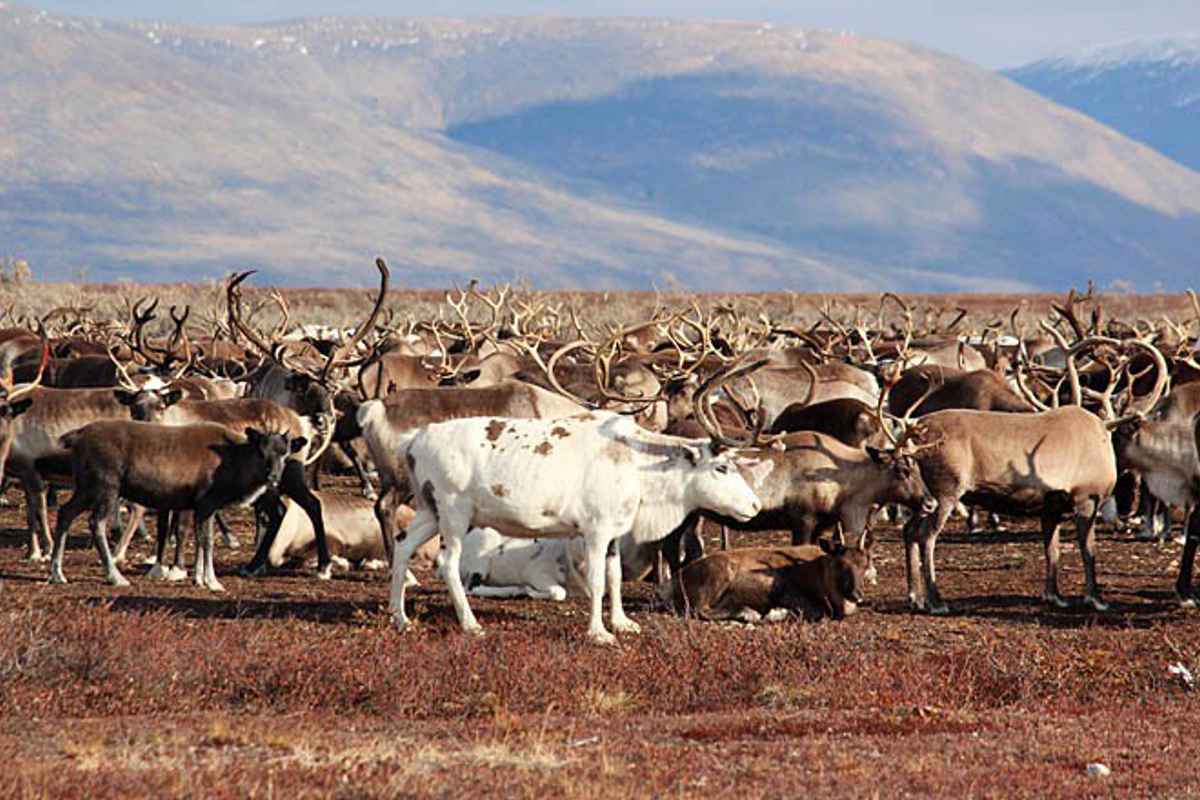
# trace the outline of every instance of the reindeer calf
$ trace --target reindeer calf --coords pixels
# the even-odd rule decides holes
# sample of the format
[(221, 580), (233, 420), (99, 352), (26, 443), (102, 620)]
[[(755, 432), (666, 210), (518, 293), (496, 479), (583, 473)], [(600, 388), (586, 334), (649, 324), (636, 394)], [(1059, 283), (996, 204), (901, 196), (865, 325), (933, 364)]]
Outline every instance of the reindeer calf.
[(160, 510), (195, 511), (197, 544), (195, 582), (214, 591), (223, 591), (213, 568), (212, 516), (217, 510), (231, 505), (251, 503), (265, 491), (278, 485), (287, 458), (307, 445), (306, 438), (248, 428), (243, 437), (218, 424), (172, 426), (123, 420), (95, 422), (61, 437), (60, 444), (70, 451), (75, 493), (60, 510), (55, 530), (50, 580), (54, 583), (67, 583), (61, 565), (67, 533), (72, 522), (85, 510), (91, 511), (91, 528), (110, 584), (125, 587), (129, 582), (119, 573), (108, 547), (107, 528), (119, 497)]
[(873, 539), (868, 533), (861, 547), (848, 547), (822, 539), (818, 545), (734, 549), (711, 554), (684, 567), (671, 583), (670, 592), (677, 612), (687, 610), (704, 620), (738, 620), (755, 623), (779, 610), (799, 613), (807, 617), (841, 619), (855, 613), (864, 599), (863, 587), (873, 570), (871, 555)]

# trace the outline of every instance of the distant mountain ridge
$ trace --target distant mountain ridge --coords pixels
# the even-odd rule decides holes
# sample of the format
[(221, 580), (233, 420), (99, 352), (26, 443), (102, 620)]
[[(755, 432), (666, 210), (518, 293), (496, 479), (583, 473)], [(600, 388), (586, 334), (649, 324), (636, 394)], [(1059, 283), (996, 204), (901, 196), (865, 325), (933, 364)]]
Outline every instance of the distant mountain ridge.
[(42, 276), (65, 277), (84, 267), (92, 279), (199, 280), (244, 267), (261, 267), (267, 280), (293, 284), (358, 285), (371, 281), (370, 258), (381, 253), (409, 286), (442, 285), (476, 276), (486, 281), (523, 279), (546, 287), (633, 288), (676, 285), (699, 289), (839, 291), (859, 289), (1004, 290), (1123, 280), (1141, 288), (1185, 286), (1200, 239), (1200, 175), (980, 68), (916, 46), (784, 26), (635, 19), (380, 20), (323, 18), (268, 25), (217, 27), (75, 19), (8, 5), (0, 10), (0, 248), (25, 256)]
[(1200, 35), (1152, 39), (1139, 39), (1118, 44), (1091, 48), (1035, 62), (1006, 72), (1007, 76), (1057, 103), (1076, 109), (1134, 139), (1143, 142), (1191, 169), (1200, 171)]

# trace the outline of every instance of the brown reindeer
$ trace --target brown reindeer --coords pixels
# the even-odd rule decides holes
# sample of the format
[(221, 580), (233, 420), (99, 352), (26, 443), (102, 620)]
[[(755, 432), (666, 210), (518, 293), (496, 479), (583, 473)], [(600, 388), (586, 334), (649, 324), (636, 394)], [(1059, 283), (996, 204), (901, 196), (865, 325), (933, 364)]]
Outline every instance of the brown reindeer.
[[(1059, 525), (1066, 516), (1074, 515), (1086, 582), (1085, 603), (1100, 611), (1106, 610), (1095, 577), (1095, 521), (1102, 505), (1111, 497), (1117, 478), (1116, 462), (1109, 430), (1134, 418), (1158, 401), (1167, 382), (1166, 362), (1152, 345), (1136, 340), (1122, 341), (1090, 336), (1066, 350), (1066, 367), (1076, 405), (1024, 414), (968, 410), (944, 410), (922, 416), (905, 434), (924, 444), (916, 457), (926, 484), (938, 503), (936, 512), (914, 518), (904, 529), (910, 603), (937, 615), (948, 613), (937, 589), (934, 561), (936, 539), (958, 501), (992, 511), (1040, 516), (1047, 564), (1043, 600), (1063, 608), (1068, 604), (1058, 593)], [(1118, 418), (1110, 394), (1093, 393), (1110, 418), (1107, 423), (1080, 406), (1083, 394), (1074, 360), (1083, 351), (1101, 345), (1125, 351), (1140, 349), (1154, 356), (1159, 375), (1153, 392), (1143, 400), (1144, 409), (1130, 408)], [(1039, 400), (1029, 391), (1026, 398), (1037, 406)]]
[(66, 583), (62, 562), (67, 533), (74, 519), (85, 511), (91, 511), (91, 528), (109, 583), (121, 587), (129, 583), (120, 573), (109, 550), (107, 528), (119, 498), (159, 510), (195, 511), (197, 547), (195, 583), (214, 591), (224, 591), (213, 569), (212, 515), (221, 508), (238, 504), (247, 505), (280, 481), (287, 458), (307, 445), (305, 437), (293, 438), (286, 433), (265, 433), (251, 427), (244, 437), (218, 424), (171, 426), (125, 420), (96, 422), (62, 437), (60, 444), (70, 452), (75, 492), (58, 513), (50, 578), (52, 583)]
[(736, 620), (751, 622), (774, 618), (780, 610), (812, 619), (823, 617), (840, 620), (855, 613), (864, 601), (864, 588), (874, 572), (871, 556), (873, 539), (868, 533), (858, 547), (846, 547), (842, 543), (821, 540), (819, 545), (735, 549), (711, 554), (684, 567), (673, 580), (669, 592), (677, 612), (691, 613), (703, 620)]

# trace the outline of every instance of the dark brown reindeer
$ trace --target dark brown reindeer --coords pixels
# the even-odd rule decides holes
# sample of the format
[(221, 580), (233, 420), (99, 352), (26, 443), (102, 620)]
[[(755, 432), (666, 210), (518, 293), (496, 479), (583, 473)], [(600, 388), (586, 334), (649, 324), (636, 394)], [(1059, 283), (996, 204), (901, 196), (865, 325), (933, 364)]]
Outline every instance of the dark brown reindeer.
[(67, 583), (61, 567), (67, 533), (72, 522), (84, 511), (91, 511), (91, 528), (109, 583), (119, 587), (129, 583), (120, 573), (109, 549), (107, 529), (119, 498), (161, 510), (195, 512), (197, 547), (195, 583), (214, 591), (224, 591), (213, 569), (212, 514), (230, 505), (251, 504), (259, 495), (278, 484), (289, 456), (307, 445), (305, 438), (248, 429), (244, 437), (218, 424), (171, 426), (123, 420), (96, 422), (62, 437), (60, 444), (70, 452), (75, 491), (59, 512), (55, 530), (50, 582)]
[(871, 555), (873, 540), (868, 533), (860, 546), (848, 547), (841, 543), (822, 539), (818, 545), (742, 548), (714, 553), (689, 564), (677, 573), (665, 594), (672, 599), (676, 612), (693, 614), (703, 620), (736, 620), (747, 622), (770, 620), (780, 611), (809, 618), (825, 617), (839, 620), (855, 613), (864, 601), (864, 589), (873, 570)]
[[(316, 461), (329, 445), (336, 427), (334, 370), (357, 365), (362, 361), (353, 357), (358, 345), (373, 328), (387, 296), (390, 273), (382, 257), (375, 262), (380, 275), (379, 292), (368, 318), (358, 326), (350, 340), (332, 348), (318, 373), (287, 362), (282, 347), (268, 344), (241, 319), (238, 287), (252, 272), (243, 273), (232, 278), (226, 288), (230, 329), (238, 332), (260, 351), (265, 360), (247, 378), (247, 397), (270, 400), (311, 421), (318, 443), (303, 464), (294, 458), (288, 460), (281, 486), (286, 494), (300, 504), (308, 514), (316, 532), (319, 579), (329, 579), (332, 565), (320, 511), (320, 502), (310, 489), (304, 468)], [(261, 574), (265, 569), (267, 555), (284, 514), (283, 504), (277, 496), (265, 498), (266, 527), (254, 556), (241, 572), (247, 576)]]

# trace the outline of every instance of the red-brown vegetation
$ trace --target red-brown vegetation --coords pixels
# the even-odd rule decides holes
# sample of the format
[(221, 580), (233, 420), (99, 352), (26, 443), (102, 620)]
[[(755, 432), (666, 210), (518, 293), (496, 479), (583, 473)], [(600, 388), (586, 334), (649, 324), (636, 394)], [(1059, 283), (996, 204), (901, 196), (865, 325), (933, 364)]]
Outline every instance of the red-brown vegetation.
[[(23, 561), (24, 513), (12, 491), (0, 516), (0, 797), (279, 796), (375, 797), (465, 795), (544, 797), (747, 796), (872, 797), (1182, 797), (1200, 794), (1195, 772), (1200, 746), (1187, 733), (1195, 719), (1197, 696), (1167, 667), (1178, 662), (1200, 675), (1200, 615), (1179, 609), (1172, 595), (1179, 551), (1101, 526), (1097, 573), (1111, 612), (1047, 608), (1030, 589), (1042, 578), (1042, 545), (1035, 521), (1008, 520), (1009, 532), (966, 535), (956, 520), (939, 539), (938, 572), (953, 613), (940, 619), (909, 612), (899, 529), (885, 525), (875, 546), (880, 585), (868, 589), (869, 605), (847, 621), (750, 627), (683, 620), (655, 607), (651, 586), (627, 586), (626, 607), (644, 633), (622, 637), (616, 649), (587, 646), (581, 623), (587, 601), (471, 600), (488, 634), (482, 639), (461, 635), (444, 589), (428, 570), (410, 596), (413, 629), (399, 635), (389, 623), (385, 574), (343, 572), (326, 584), (297, 569), (250, 581), (236, 575), (245, 553), (217, 550), (217, 571), (229, 594), (218, 597), (191, 585), (152, 582), (130, 567), (131, 588), (108, 587), (80, 525), (66, 552), (71, 585), (49, 586), (46, 565)], [(1186, 317), (1187, 298), (1161, 297), (1105, 300), (1109, 313), (1154, 316), (1166, 309)], [(965, 305), (985, 319), (1024, 299), (1041, 312), (1048, 299), (954, 297), (937, 301)], [(1083, 590), (1078, 557), (1068, 551), (1061, 560), (1061, 591), (1076, 600)], [(294, 306), (346, 297), (314, 290), (287, 295)], [(786, 543), (782, 534), (735, 534), (735, 544)], [(774, 294), (779, 309), (810, 309), (810, 299)], [(1095, 760), (1111, 766), (1111, 776), (1092, 779), (1084, 768)], [(348, 320), (368, 305), (364, 291), (346, 304)], [(249, 539), (250, 518), (231, 517), (241, 540)], [(338, 478), (328, 491), (357, 492), (354, 481)], [(134, 560), (150, 551), (144, 541), (130, 551)]]

